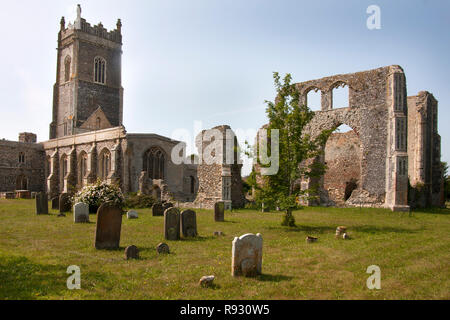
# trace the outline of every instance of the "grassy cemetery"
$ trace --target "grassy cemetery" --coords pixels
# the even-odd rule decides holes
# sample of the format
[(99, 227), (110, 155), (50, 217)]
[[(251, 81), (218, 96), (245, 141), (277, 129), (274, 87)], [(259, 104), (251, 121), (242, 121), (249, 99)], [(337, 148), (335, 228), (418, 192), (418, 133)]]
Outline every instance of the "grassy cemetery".
[[(437, 209), (407, 213), (394, 213), (388, 210), (357, 208), (348, 209), (312, 207), (292, 212), (296, 222), (296, 227), (281, 227), (283, 212), (262, 212), (248, 209), (225, 211), (224, 222), (215, 222), (214, 210), (196, 210), (197, 235), (192, 237), (181, 236), (179, 240), (166, 240), (163, 216), (153, 216), (152, 209), (135, 209), (138, 219), (127, 219), (126, 211), (122, 217), (120, 244), (117, 250), (97, 250), (95, 246), (97, 215), (90, 214), (88, 223), (75, 223), (73, 213), (58, 217), (60, 211), (49, 209), (49, 214), (36, 215), (36, 200), (0, 200), (0, 299), (240, 299), (450, 299), (450, 209)], [(261, 234), (263, 241), (261, 274), (251, 277), (232, 277), (232, 240), (248, 233)], [(366, 268), (375, 264), (381, 268), (381, 290), (368, 290), (366, 282), (369, 276)], [(81, 268), (81, 290), (67, 289), (67, 268), (73, 265)], [(139, 258), (127, 260), (124, 253), (125, 248), (132, 245), (139, 249)], [(216, 276), (213, 284), (207, 287), (199, 286), (199, 279), (210, 275)], [(346, 226), (349, 239), (336, 238), (337, 226)], [(165, 242), (170, 249), (170, 254), (158, 253), (156, 247)], [(319, 239), (311, 244), (305, 240), (309, 236)]]

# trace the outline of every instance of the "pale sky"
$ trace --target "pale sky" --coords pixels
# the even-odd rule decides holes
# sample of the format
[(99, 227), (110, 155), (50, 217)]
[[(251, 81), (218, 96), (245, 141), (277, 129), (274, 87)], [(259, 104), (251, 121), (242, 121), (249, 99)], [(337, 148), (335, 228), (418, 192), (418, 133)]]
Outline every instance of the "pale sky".
[[(17, 140), (19, 132), (37, 132), (39, 141), (47, 140), (52, 107), (52, 87), (55, 81), (57, 36), (61, 15), (71, 22), (74, 18), (76, 4), (80, 3), (83, 9), (82, 16), (93, 25), (101, 21), (107, 29), (114, 29), (118, 17), (123, 21), (123, 52), (124, 124), (129, 133), (154, 133), (175, 138), (177, 132), (190, 132), (188, 144), (192, 144), (194, 135), (199, 129), (199, 120), (203, 129), (226, 123), (237, 131), (240, 139), (252, 139), (252, 133), (266, 123), (264, 100), (272, 100), (274, 95), (272, 72), (291, 73), (295, 82), (299, 82), (335, 74), (356, 72), (394, 64), (402, 65), (406, 73), (409, 96), (424, 90), (430, 91), (439, 100), (439, 130), (442, 137), (443, 161), (450, 161), (450, 127), (446, 122), (450, 117), (448, 81), (450, 72), (450, 2), (445, 0), (391, 1), (359, 0), (337, 1), (238, 0), (80, 1), (18, 1), (3, 1), (0, 13), (0, 32), (2, 40), (0, 90), (0, 139)], [(369, 30), (366, 25), (368, 6), (374, 4), (381, 8), (381, 30)], [(251, 166), (247, 163), (243, 174), (248, 174)]]

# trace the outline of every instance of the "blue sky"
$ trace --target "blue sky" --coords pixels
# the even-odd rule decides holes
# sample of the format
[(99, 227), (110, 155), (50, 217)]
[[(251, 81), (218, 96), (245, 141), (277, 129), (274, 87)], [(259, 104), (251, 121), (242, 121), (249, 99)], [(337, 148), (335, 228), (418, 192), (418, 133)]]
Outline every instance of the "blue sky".
[[(266, 122), (264, 100), (274, 99), (272, 72), (291, 73), (296, 82), (342, 73), (356, 72), (393, 64), (400, 64), (405, 69), (408, 85), (408, 95), (414, 95), (423, 90), (431, 91), (439, 101), (439, 130), (442, 137), (443, 161), (450, 161), (450, 128), (445, 121), (450, 117), (448, 81), (450, 70), (450, 2), (445, 0), (392, 1), (356, 0), (340, 1), (236, 0), (84, 1), (79, 0), (83, 10), (82, 16), (92, 24), (103, 23), (106, 28), (114, 29), (118, 17), (123, 21), (123, 85), (125, 89), (124, 122), (128, 132), (151, 132), (171, 137), (182, 129), (190, 131), (193, 140), (195, 121), (201, 121), (204, 129), (223, 124), (250, 134)], [(0, 89), (1, 113), (0, 137), (16, 141), (19, 132), (28, 131), (37, 133), (39, 142), (47, 139), (52, 107), (52, 87), (55, 82), (57, 33), (61, 16), (73, 21), (77, 1), (18, 1), (3, 2), (0, 14), (0, 31), (2, 40)], [(373, 4), (381, 6), (381, 30), (370, 30), (366, 27), (367, 7)]]

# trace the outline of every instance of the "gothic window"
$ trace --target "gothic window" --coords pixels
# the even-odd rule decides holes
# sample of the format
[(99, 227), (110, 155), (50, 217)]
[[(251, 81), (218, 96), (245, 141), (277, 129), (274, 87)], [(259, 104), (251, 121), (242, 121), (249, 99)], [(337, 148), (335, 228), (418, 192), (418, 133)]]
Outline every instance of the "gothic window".
[(100, 117), (97, 117), (96, 122), (96, 128), (98, 131), (101, 127), (101, 121)]
[(165, 161), (165, 156), (163, 152), (158, 148), (152, 148), (144, 154), (143, 165), (143, 171), (147, 171), (149, 179), (164, 179)]
[(100, 57), (96, 57), (94, 61), (94, 82), (102, 84), (105, 84), (106, 82), (106, 60)]
[(398, 160), (398, 174), (402, 176), (406, 176), (408, 172), (408, 166), (407, 159), (404, 157), (399, 157)]
[(99, 160), (99, 178), (103, 181), (107, 179), (111, 169), (111, 153), (106, 148), (101, 154)]
[(71, 60), (70, 56), (67, 56), (65, 59), (64, 65), (65, 71), (64, 77), (65, 81), (66, 82), (70, 81), (71, 67)]
[(22, 152), (20, 152), (19, 155), (19, 162), (20, 164), (24, 164), (25, 162), (25, 154)]
[(63, 126), (64, 136), (67, 136), (68, 134), (68, 127), (67, 122), (64, 122)]

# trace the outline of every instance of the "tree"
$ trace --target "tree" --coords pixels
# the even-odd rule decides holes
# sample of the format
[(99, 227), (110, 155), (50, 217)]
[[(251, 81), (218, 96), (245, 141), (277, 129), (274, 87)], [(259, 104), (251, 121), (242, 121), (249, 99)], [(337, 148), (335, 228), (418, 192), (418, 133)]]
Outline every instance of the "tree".
[(450, 198), (450, 177), (448, 173), (448, 169), (449, 167), (447, 162), (442, 162), (441, 164), (443, 169), (444, 185), (444, 190), (445, 200), (449, 200)]
[[(286, 226), (295, 226), (295, 220), (291, 211), (299, 206), (298, 197), (304, 196), (313, 190), (302, 190), (297, 186), (302, 175), (309, 177), (317, 177), (325, 173), (325, 166), (321, 162), (313, 161), (311, 165), (300, 166), (305, 160), (317, 158), (323, 154), (323, 147), (331, 132), (327, 130), (320, 133), (315, 139), (303, 132), (305, 128), (315, 115), (306, 105), (300, 105), (300, 93), (295, 85), (291, 84), (291, 75), (287, 74), (282, 81), (278, 73), (274, 73), (274, 79), (277, 95), (275, 101), (266, 101), (267, 107), (266, 111), (269, 121), (267, 128), (267, 135), (268, 139), (267, 150), (257, 150), (271, 154), (273, 142), (272, 139), (272, 130), (278, 130), (279, 139), (278, 143), (279, 151), (279, 170), (277, 174), (260, 177), (264, 183), (258, 184), (257, 198), (266, 205), (278, 207), (286, 213), (282, 224)], [(258, 164), (263, 168), (269, 165)]]

